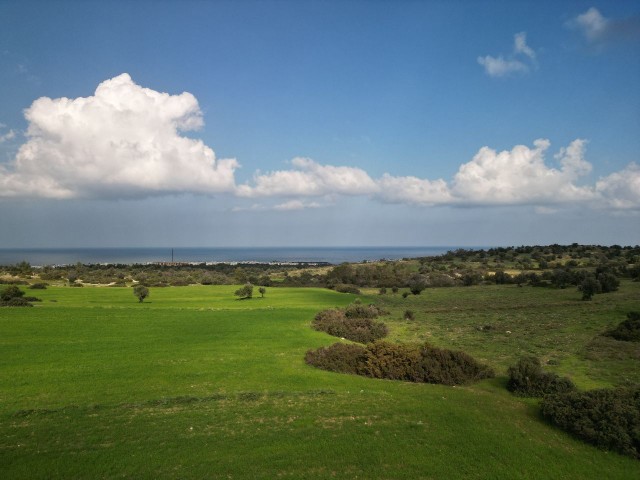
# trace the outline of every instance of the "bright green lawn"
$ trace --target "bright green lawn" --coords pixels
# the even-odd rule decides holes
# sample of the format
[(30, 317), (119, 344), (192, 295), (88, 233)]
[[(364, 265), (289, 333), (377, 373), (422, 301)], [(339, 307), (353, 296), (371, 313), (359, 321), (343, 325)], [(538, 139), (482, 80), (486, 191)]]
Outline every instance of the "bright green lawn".
[[(139, 305), (129, 288), (53, 288), (33, 293), (45, 300), (35, 308), (0, 308), (0, 478), (361, 478), (478, 478), (531, 479), (636, 478), (640, 475), (640, 462), (588, 446), (541, 422), (535, 402), (514, 398), (504, 389), (504, 377), (461, 388), (383, 381), (325, 372), (304, 365), (304, 351), (336, 341), (308, 327), (318, 309), (349, 304), (355, 297), (318, 289), (268, 289), (266, 297), (235, 301), (231, 285), (153, 289), (147, 302)], [(400, 296), (384, 298), (393, 315), (387, 318), (396, 339), (424, 338), (454, 347), (465, 346), (500, 368), (514, 355), (513, 332), (508, 341), (493, 333), (479, 341), (468, 327), (478, 320), (509, 323), (513, 315), (523, 326), (536, 309), (524, 306), (547, 299), (541, 311), (559, 309), (557, 314), (592, 308), (562, 296), (551, 301), (546, 290), (524, 289), (519, 293), (504, 289), (438, 289), (407, 299), (418, 313), (415, 326), (399, 319), (405, 307)], [(636, 286), (626, 286), (615, 298), (622, 304), (632, 303)], [(586, 370), (583, 358), (572, 352), (561, 360), (560, 369), (570, 360)], [(574, 319), (565, 326), (581, 340), (587, 336)], [(520, 313), (509, 313), (513, 295), (522, 295)], [(562, 347), (572, 343), (559, 334)], [(383, 301), (372, 295), (364, 301)]]

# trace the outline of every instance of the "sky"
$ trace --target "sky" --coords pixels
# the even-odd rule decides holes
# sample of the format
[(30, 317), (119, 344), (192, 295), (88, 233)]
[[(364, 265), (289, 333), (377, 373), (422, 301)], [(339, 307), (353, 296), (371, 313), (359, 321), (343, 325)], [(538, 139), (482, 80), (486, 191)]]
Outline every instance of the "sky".
[(564, 243), (637, 245), (640, 241), (640, 3), (636, 1), (271, 1), (0, 1), (0, 248), (167, 246), (495, 246)]

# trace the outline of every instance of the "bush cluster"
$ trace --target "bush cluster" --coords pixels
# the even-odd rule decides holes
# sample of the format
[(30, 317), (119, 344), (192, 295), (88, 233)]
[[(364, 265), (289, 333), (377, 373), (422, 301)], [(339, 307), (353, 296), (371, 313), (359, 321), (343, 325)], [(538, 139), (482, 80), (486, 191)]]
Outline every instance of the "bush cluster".
[(361, 374), (360, 367), (365, 361), (366, 349), (363, 345), (337, 343), (327, 347), (322, 347), (316, 350), (311, 350), (307, 351), (305, 358), (306, 363), (315, 367), (333, 372), (353, 374)]
[(509, 367), (508, 371), (509, 379), (507, 385), (508, 390), (518, 396), (527, 397), (542, 397), (548, 394), (558, 394), (573, 391), (577, 388), (570, 379), (565, 377), (560, 377), (554, 373), (544, 372), (538, 358), (534, 357), (525, 357), (520, 359), (516, 365)]
[(329, 287), (340, 293), (347, 293), (359, 295), (361, 292), (357, 286), (348, 284), (338, 284)]
[(605, 389), (582, 392), (572, 392), (546, 396), (542, 402), (542, 412), (543, 416), (559, 427), (588, 442), (604, 449), (614, 450), (629, 456), (640, 459), (640, 386), (630, 388)]
[(636, 311), (627, 313), (627, 319), (619, 324), (615, 329), (605, 332), (604, 335), (614, 338), (614, 339), (623, 341), (640, 342), (640, 312), (634, 312)]
[(25, 292), (24, 292), (14, 285), (11, 285), (0, 291), (0, 306), (13, 307), (32, 307), (31, 302), (40, 301), (40, 299), (33, 297), (24, 297)]
[(307, 352), (305, 359), (307, 363), (318, 368), (337, 372), (357, 374), (375, 378), (450, 385), (466, 384), (485, 378), (493, 377), (494, 373), (491, 368), (480, 363), (464, 352), (436, 348), (426, 344), (395, 344), (383, 341), (379, 341), (365, 346), (336, 344)]
[(322, 311), (317, 314), (312, 322), (312, 327), (316, 330), (325, 332), (333, 336), (344, 338), (361, 343), (369, 343), (382, 338), (388, 334), (388, 329), (385, 324), (374, 320), (381, 312), (374, 306), (368, 306), (353, 304), (344, 309), (331, 309)]

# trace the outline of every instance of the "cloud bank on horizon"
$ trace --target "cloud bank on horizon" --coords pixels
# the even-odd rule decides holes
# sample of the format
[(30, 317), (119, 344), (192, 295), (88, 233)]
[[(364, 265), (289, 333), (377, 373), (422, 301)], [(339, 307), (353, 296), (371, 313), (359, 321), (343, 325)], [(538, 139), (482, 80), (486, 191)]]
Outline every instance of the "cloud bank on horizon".
[[(548, 207), (574, 205), (630, 210), (640, 210), (640, 166), (634, 163), (589, 185), (580, 182), (591, 170), (591, 164), (585, 159), (586, 139), (577, 139), (554, 155), (557, 167), (547, 165), (545, 154), (551, 143), (544, 139), (534, 140), (532, 148), (521, 144), (499, 152), (487, 146), (482, 146), (471, 160), (461, 164), (451, 181), (385, 174), (376, 179), (358, 167), (323, 165), (308, 158), (293, 158), (288, 169), (254, 174), (251, 182), (236, 184), (235, 173), (240, 166), (236, 159), (217, 159), (213, 150), (201, 141), (186, 137), (182, 133), (199, 129), (204, 123), (196, 97), (187, 92), (177, 95), (162, 93), (137, 85), (127, 73), (100, 83), (93, 96), (85, 98), (38, 98), (24, 113), (29, 124), (25, 142), (19, 149), (11, 165), (0, 168), (0, 197), (40, 197), (58, 199), (85, 198), (118, 199), (177, 194), (227, 194), (241, 198), (284, 198), (283, 202), (272, 208), (258, 204), (237, 210), (271, 209), (285, 211), (320, 207), (324, 204), (307, 199), (320, 198), (327, 202), (338, 196), (365, 196), (381, 202), (425, 206), (457, 206), (528, 205)], [(531, 59), (535, 59), (535, 52), (528, 50), (525, 37), (516, 35), (516, 48)]]

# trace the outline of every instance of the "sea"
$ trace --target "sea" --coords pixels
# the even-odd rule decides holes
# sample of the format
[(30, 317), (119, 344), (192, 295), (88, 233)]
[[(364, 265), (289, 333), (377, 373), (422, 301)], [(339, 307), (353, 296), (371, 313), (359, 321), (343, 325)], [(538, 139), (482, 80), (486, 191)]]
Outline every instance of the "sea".
[[(0, 248), (0, 265), (13, 265), (25, 261), (33, 266), (87, 264), (143, 264), (161, 262), (227, 262), (231, 263), (254, 262), (266, 263), (271, 262), (324, 262), (334, 264), (350, 262), (373, 261), (383, 259), (394, 260), (398, 259), (440, 255), (461, 247), (451, 246), (401, 247), (263, 247), (255, 248), (245, 247), (157, 248), (30, 248), (26, 249)], [(467, 249), (482, 247), (463, 247)]]

